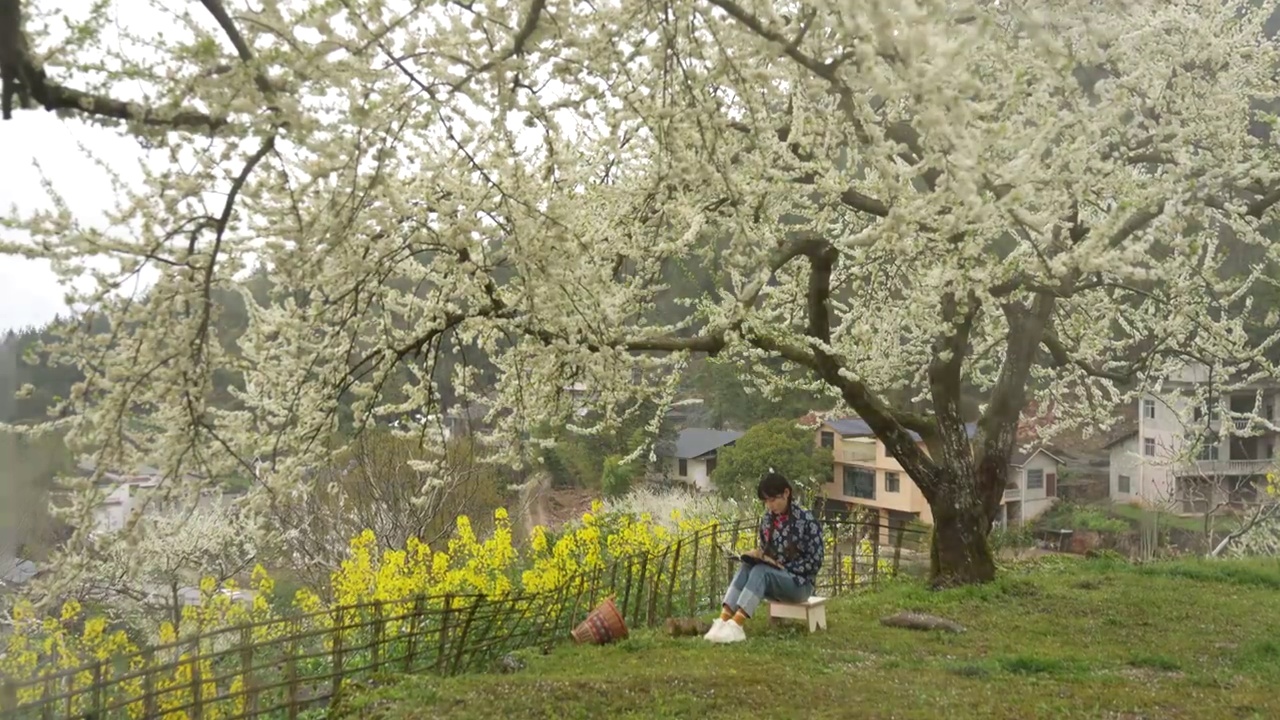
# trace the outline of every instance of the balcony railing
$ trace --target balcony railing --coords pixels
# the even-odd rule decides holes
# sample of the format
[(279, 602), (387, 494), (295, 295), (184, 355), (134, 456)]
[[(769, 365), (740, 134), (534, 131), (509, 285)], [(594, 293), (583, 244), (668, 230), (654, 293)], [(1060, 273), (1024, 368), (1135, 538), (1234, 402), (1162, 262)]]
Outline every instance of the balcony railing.
[[(1242, 418), (1229, 418), (1235, 432), (1248, 433), (1255, 435), (1275, 434), (1263, 424), (1263, 420), (1250, 417)], [(1214, 418), (1208, 423), (1211, 427), (1221, 429), (1224, 425), (1219, 419)], [(1266, 418), (1266, 421), (1275, 424), (1280, 424), (1280, 417)], [(1193, 420), (1193, 425), (1203, 425), (1203, 419)]]
[(1275, 467), (1277, 461), (1270, 459), (1257, 459), (1255, 460), (1199, 460), (1188, 464), (1180, 469), (1182, 474), (1199, 474), (1208, 476), (1225, 475), (1247, 475), (1264, 474)]
[(870, 446), (869, 450), (859, 449), (844, 449), (840, 456), (844, 462), (861, 463), (874, 463), (876, 459), (876, 451), (874, 446)]

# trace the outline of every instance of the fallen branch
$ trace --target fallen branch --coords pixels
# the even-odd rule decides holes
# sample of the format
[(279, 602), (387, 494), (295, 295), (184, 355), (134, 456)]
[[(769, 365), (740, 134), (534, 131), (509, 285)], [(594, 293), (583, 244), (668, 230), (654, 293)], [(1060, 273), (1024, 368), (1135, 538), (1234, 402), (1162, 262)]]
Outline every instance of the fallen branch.
[(929, 614), (903, 611), (895, 615), (880, 618), (880, 622), (883, 626), (926, 631), (942, 631), (954, 633), (961, 633), (966, 630), (962, 625), (950, 620)]

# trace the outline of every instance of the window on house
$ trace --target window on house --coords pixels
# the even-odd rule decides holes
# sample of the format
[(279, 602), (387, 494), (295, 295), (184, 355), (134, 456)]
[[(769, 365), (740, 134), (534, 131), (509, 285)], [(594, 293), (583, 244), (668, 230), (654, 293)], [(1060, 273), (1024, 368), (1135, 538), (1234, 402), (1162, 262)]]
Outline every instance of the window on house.
[[(1202, 406), (1194, 409), (1194, 420), (1201, 421), (1205, 419), (1205, 408)], [(1216, 422), (1218, 419), (1218, 410), (1216, 406), (1210, 406), (1208, 413), (1210, 422)]]
[(1143, 414), (1145, 419), (1156, 419), (1156, 403), (1154, 399), (1143, 399)]
[(820, 446), (829, 449), (834, 449), (834, 433), (827, 431), (822, 431), (820, 434)]
[(687, 459), (678, 459), (678, 475), (681, 477), (686, 477), (688, 474), (688, 463)]
[(1143, 455), (1150, 457), (1154, 457), (1156, 453), (1156, 442), (1154, 438), (1149, 437), (1144, 439), (1143, 444)]
[(1219, 460), (1219, 444), (1206, 444), (1199, 449), (1197, 456), (1197, 460)]
[(885, 477), (885, 491), (888, 492), (895, 493), (900, 492), (900, 477), (898, 473), (894, 472), (886, 472)]
[(1041, 469), (1028, 469), (1026, 472), (1026, 489), (1033, 490), (1042, 489), (1044, 486), (1044, 471)]
[(1119, 475), (1117, 479), (1117, 493), (1128, 494), (1131, 492), (1131, 480), (1129, 476), (1125, 475)]
[(845, 466), (843, 473), (843, 494), (848, 497), (875, 500), (876, 475), (874, 470), (855, 466)]

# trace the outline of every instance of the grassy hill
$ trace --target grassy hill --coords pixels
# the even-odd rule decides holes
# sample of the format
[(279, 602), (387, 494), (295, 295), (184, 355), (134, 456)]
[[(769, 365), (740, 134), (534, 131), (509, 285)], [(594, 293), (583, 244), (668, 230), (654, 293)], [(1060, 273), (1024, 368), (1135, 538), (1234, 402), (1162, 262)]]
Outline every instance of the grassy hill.
[[(371, 719), (464, 718), (893, 718), (905, 719), (1146, 718), (1272, 718), (1280, 716), (1280, 561), (1172, 563), (1138, 566), (1109, 561), (1052, 558), (1006, 574), (992, 585), (934, 593), (905, 582), (865, 594), (833, 600), (829, 612), (830, 632), (811, 635), (792, 627), (771, 627), (758, 619), (748, 627), (749, 641), (735, 646), (713, 646), (698, 639), (673, 639), (645, 631), (609, 648), (559, 646), (547, 655), (529, 653), (525, 670), (509, 675), (478, 675), (444, 679), (425, 677), (390, 678), (346, 697), (340, 716)], [(920, 610), (955, 619), (968, 627), (965, 633), (954, 635), (885, 628), (877, 618), (903, 609)]]

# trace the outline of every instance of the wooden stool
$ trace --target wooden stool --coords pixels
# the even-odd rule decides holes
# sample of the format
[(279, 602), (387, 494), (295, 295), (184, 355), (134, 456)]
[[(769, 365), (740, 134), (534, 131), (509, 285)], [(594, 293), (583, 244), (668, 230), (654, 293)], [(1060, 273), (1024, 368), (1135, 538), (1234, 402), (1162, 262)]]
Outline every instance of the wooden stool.
[(779, 619), (794, 619), (806, 621), (811, 633), (818, 628), (827, 629), (825, 610), (826, 597), (812, 596), (802, 603), (787, 603), (769, 600), (770, 614), (770, 623), (774, 623)]

